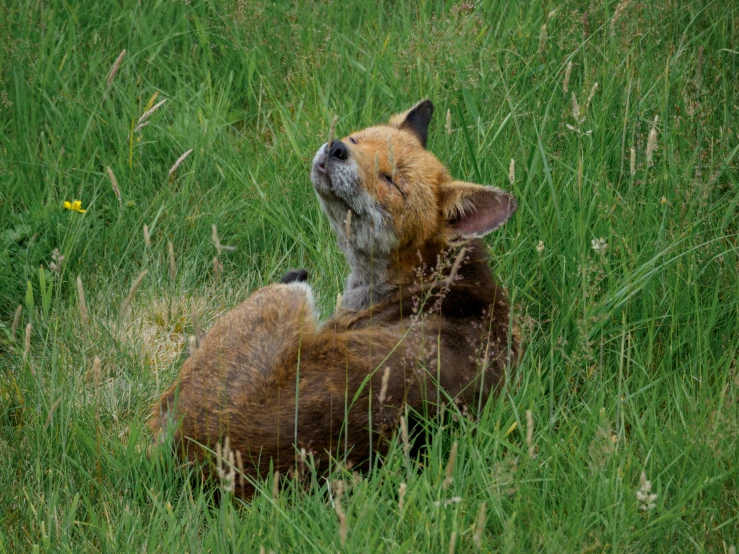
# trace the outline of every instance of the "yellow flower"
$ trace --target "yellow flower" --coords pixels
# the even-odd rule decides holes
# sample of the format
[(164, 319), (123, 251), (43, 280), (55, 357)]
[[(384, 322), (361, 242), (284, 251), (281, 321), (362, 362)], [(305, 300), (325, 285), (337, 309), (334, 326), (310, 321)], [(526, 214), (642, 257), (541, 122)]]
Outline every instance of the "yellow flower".
[(65, 201), (63, 205), (64, 208), (69, 210), (76, 211), (80, 213), (84, 213), (87, 211), (86, 210), (82, 208), (82, 204), (80, 200), (76, 200), (72, 202), (66, 201)]

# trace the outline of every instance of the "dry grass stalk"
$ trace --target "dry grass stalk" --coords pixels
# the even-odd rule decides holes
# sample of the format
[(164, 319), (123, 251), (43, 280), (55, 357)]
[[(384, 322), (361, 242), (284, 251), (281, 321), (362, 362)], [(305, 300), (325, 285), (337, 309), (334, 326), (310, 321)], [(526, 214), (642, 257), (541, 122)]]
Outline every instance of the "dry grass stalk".
[(89, 313), (87, 308), (83, 286), (80, 275), (78, 275), (76, 282), (77, 286), (78, 304), (81, 319), (83, 326), (87, 327), (89, 323)]
[(52, 406), (47, 416), (47, 418), (44, 427), (44, 431), (46, 431), (50, 425), (54, 414), (61, 402), (61, 398), (60, 398), (56, 400), (56, 401)]
[(149, 230), (148, 225), (144, 224), (143, 229), (145, 244), (146, 249), (151, 249), (151, 242)]
[(570, 61), (567, 66), (565, 73), (563, 84), (563, 90), (565, 94), (569, 91), (569, 85), (573, 63), (574, 62)]
[(445, 280), (444, 286), (448, 288), (455, 279), (462, 262), (463, 262), (464, 258), (467, 253), (468, 248), (467, 246), (463, 246), (458, 253), (453, 263), (448, 276)]
[(96, 356), (93, 363), (93, 381), (95, 394), (97, 394), (101, 380), (101, 362), (100, 357)]
[(22, 314), (22, 309), (23, 311), (22, 305), (18, 305), (14, 317), (11, 330), (11, 342), (15, 342), (15, 338), (17, 329), (19, 325)]
[(404, 507), (405, 497), (407, 490), (407, 486), (405, 483), (401, 483), (399, 487), (399, 499), (398, 508), (399, 512), (402, 512)]
[(174, 253), (173, 244), (171, 241), (168, 241), (169, 264), (170, 266), (170, 277), (173, 282), (176, 277), (177, 271), (175, 257)]
[(636, 151), (634, 147), (630, 147), (630, 173), (633, 177), (636, 173)]
[(144, 270), (138, 277), (134, 282), (130, 290), (128, 295), (124, 301), (121, 308), (121, 318), (125, 319), (130, 313), (131, 303), (132, 303), (138, 288), (146, 275), (148, 274), (148, 270)]
[[(24, 346), (23, 361), (24, 366), (28, 360), (30, 352), (30, 344), (31, 338), (32, 324), (28, 323), (26, 327), (25, 336)], [(33, 374), (33, 369), (32, 372)]]
[(632, 0), (621, 0), (615, 9), (614, 14), (610, 23), (611, 31), (615, 36), (615, 24), (628, 6)]
[(451, 534), (448, 552), (448, 554), (452, 554), (455, 552), (457, 536), (457, 532), (455, 531)]
[(113, 190), (120, 204), (122, 203), (121, 193), (118, 185), (117, 180), (111, 168), (108, 165), (107, 172), (110, 179)]
[(508, 176), (509, 182), (512, 186), (514, 184), (515, 180), (515, 162), (513, 158), (512, 158), (509, 165), (509, 172)]
[(334, 489), (335, 493), (334, 506), (336, 514), (340, 524), (339, 532), (341, 547), (345, 546), (348, 531), (348, 527), (346, 517), (341, 505), (341, 501), (344, 491), (344, 484), (343, 480), (334, 481)]
[(447, 135), (451, 135), (452, 133), (452, 122), (451, 113), (450, 109), (448, 109), (446, 115), (446, 129)]
[(133, 132), (137, 132), (150, 123), (146, 120), (152, 115), (165, 103), (166, 103), (167, 99), (163, 99), (155, 105), (146, 111), (142, 115), (139, 119), (135, 128)]
[(126, 54), (125, 48), (119, 55), (112, 67), (107, 79), (107, 89), (109, 89), (113, 81)]
[(217, 227), (214, 223), (212, 226), (212, 240), (217, 250), (218, 255), (220, 255), (222, 251), (232, 251), (236, 250), (236, 247), (223, 245), (220, 241), (217, 231)]
[(168, 173), (168, 177), (171, 177), (188, 156), (192, 153), (193, 149), (189, 149), (178, 158), (174, 164), (170, 169)]
[(217, 256), (213, 258), (213, 268), (214, 278), (219, 279), (221, 274), (223, 271), (223, 265), (222, 263)]
[(582, 189), (583, 173), (583, 159), (581, 156), (578, 161), (577, 179), (577, 183), (578, 191), (579, 193)]
[(445, 478), (442, 484), (442, 488), (445, 489), (453, 482), (453, 473), (457, 455), (458, 443), (455, 441), (452, 446), (446, 467), (445, 474)]
[(480, 550), (482, 542), (482, 535), (484, 530), (486, 519), (486, 504), (487, 503), (483, 502), (480, 507), (477, 518), (475, 526), (473, 537), (473, 542), (475, 546), (475, 550), (478, 551)]
[(339, 312), (341, 310), (342, 304), (342, 296), (340, 292), (338, 292), (337, 295), (336, 303), (335, 312)]
[(527, 428), (526, 443), (528, 448), (528, 452), (529, 458), (533, 459), (535, 454), (535, 448), (533, 443), (534, 427), (534, 419), (533, 414), (531, 410), (526, 411)]

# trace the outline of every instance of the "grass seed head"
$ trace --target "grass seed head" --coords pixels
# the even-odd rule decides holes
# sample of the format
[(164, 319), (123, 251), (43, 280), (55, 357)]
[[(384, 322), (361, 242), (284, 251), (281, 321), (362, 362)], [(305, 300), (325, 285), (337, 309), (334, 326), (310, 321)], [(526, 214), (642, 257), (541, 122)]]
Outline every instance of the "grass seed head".
[(19, 325), (22, 314), (23, 309), (22, 305), (18, 305), (17, 309), (16, 309), (11, 329), (11, 341), (15, 343), (15, 338), (17, 329)]
[(145, 246), (147, 249), (151, 249), (151, 240), (148, 225), (144, 224), (143, 229), (144, 236)]
[(124, 48), (121, 52), (114, 63), (109, 73), (107, 80), (107, 89), (109, 89), (113, 81), (126, 54), (126, 50)]
[(111, 168), (108, 165), (107, 171), (113, 190), (120, 204), (122, 203), (122, 199), (119, 187), (115, 176)]
[(124, 301), (122, 305), (120, 314), (122, 319), (125, 319), (130, 313), (131, 305), (133, 301), (136, 294), (137, 290), (144, 278), (148, 274), (148, 270), (144, 270), (136, 279), (131, 287), (128, 295)]
[(32, 324), (28, 323), (26, 327), (25, 336), (24, 346), (23, 361), (24, 366), (28, 360), (30, 352), (31, 334), (32, 328)]
[(381, 383), (381, 387), (379, 395), (379, 401), (381, 408), (384, 404), (386, 399), (387, 390), (389, 381), (390, 373), (390, 366), (386, 366), (383, 375)]
[(570, 61), (567, 66), (566, 69), (563, 84), (563, 92), (566, 94), (569, 90), (569, 85), (573, 63), (574, 62)]
[(455, 441), (452, 446), (447, 463), (445, 471), (445, 478), (442, 484), (442, 488), (445, 489), (452, 483), (453, 479), (453, 473), (456, 460), (457, 453), (458, 447), (458, 443), (459, 442)]
[(82, 280), (80, 275), (78, 275), (76, 281), (77, 286), (78, 304), (80, 314), (80, 318), (82, 322), (83, 326), (87, 327), (89, 323), (89, 314), (88, 309), (86, 303)]
[(547, 36), (547, 25), (543, 24), (540, 29), (539, 42), (538, 53), (541, 55), (544, 51), (546, 46)]
[(456, 548), (457, 532), (455, 531), (451, 533), (448, 551), (448, 554), (452, 554), (454, 553)]
[(653, 163), (653, 155), (657, 148), (657, 136), (656, 125), (658, 120), (658, 116), (655, 116), (654, 124), (651, 128), (649, 133), (646, 151), (646, 157), (647, 163), (650, 167)]
[(171, 177), (188, 156), (193, 152), (193, 149), (189, 149), (178, 158), (174, 164), (170, 169), (168, 173), (168, 177)]
[(272, 493), (272, 500), (276, 500), (279, 494), (280, 472), (276, 469), (273, 474)]
[(450, 109), (447, 109), (446, 116), (446, 131), (449, 136), (452, 134), (452, 120), (451, 113)]
[(169, 264), (170, 266), (170, 277), (173, 282), (176, 277), (177, 271), (174, 251), (172, 242), (168, 241)]
[(636, 173), (636, 151), (634, 147), (630, 147), (630, 173), (633, 177)]
[(651, 492), (651, 483), (648, 479), (644, 471), (642, 471), (640, 477), (640, 488), (637, 490), (636, 495), (640, 510), (645, 511), (652, 511), (656, 506), (656, 502), (658, 495)]
[(402, 512), (404, 507), (405, 497), (407, 490), (407, 486), (405, 483), (401, 483), (399, 487), (398, 494), (399, 494), (398, 511)]
[(52, 406), (48, 413), (45, 424), (44, 425), (44, 431), (46, 431), (50, 425), (54, 414), (61, 402), (61, 398), (58, 398)]
[(515, 161), (512, 157), (509, 166), (509, 171), (508, 176), (509, 182), (512, 186), (513, 185), (515, 181)]
[(526, 411), (527, 428), (526, 443), (528, 448), (528, 452), (529, 458), (533, 459), (535, 454), (535, 449), (533, 444), (534, 424), (534, 419), (533, 414), (531, 410)]
[(97, 394), (101, 380), (101, 362), (100, 357), (96, 356), (93, 362), (93, 380), (94, 390), (96, 394)]
[(484, 530), (486, 519), (486, 504), (487, 503), (483, 502), (480, 507), (477, 518), (474, 531), (473, 538), (473, 542), (475, 546), (475, 550), (478, 551), (480, 550), (482, 542), (482, 535)]
[(163, 99), (155, 105), (149, 109), (145, 111), (139, 119), (135, 128), (134, 127), (134, 132), (137, 132), (150, 123), (146, 120), (148, 120), (150, 116), (154, 114), (164, 103), (166, 103), (167, 99)]

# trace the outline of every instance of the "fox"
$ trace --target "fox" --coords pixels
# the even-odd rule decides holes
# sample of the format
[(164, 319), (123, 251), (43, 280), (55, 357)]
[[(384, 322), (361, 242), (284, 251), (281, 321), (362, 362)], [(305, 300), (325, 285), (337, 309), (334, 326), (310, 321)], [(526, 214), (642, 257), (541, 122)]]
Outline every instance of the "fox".
[(435, 106), (428, 99), (384, 122), (321, 145), (313, 158), (310, 177), (317, 198), (350, 268), (341, 302), (334, 315), (321, 324), (305, 269), (287, 272), (281, 282), (262, 287), (214, 323), (199, 346), (183, 364), (176, 380), (154, 405), (149, 425), (156, 445), (169, 442), (184, 460), (198, 462), (205, 478), (215, 476), (212, 453), (226, 439), (239, 462), (241, 477), (235, 494), (248, 498), (254, 494), (256, 483), (274, 471), (289, 475), (308, 454), (318, 469), (340, 462), (346, 467), (361, 468), (385, 453), (408, 413), (433, 415), (451, 403), (473, 407), (483, 405), (516, 366), (520, 342), (511, 323), (511, 311), (505, 290), (495, 282), (484, 236), (502, 226), (518, 209), (514, 195), (502, 189), (453, 179), (445, 165), (427, 149), (427, 137)]

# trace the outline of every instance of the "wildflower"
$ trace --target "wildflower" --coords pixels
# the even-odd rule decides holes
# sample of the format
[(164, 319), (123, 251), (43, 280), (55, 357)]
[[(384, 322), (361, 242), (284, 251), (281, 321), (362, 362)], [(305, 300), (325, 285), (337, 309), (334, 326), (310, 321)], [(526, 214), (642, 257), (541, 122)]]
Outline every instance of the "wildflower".
[(80, 200), (74, 200), (73, 202), (65, 201), (63, 205), (64, 208), (70, 210), (75, 211), (81, 213), (85, 213), (87, 210), (82, 208), (82, 204)]
[(604, 238), (598, 238), (596, 239), (592, 239), (591, 242), (591, 246), (594, 251), (599, 252), (604, 252), (608, 245)]
[(513, 158), (512, 158), (509, 165), (509, 176), (508, 174), (509, 182), (512, 186), (513, 185), (515, 180), (515, 162)]
[(540, 240), (537, 245), (536, 248), (537, 252), (540, 254), (542, 254), (544, 252), (545, 248), (544, 242)]
[(640, 476), (640, 487), (636, 494), (639, 505), (639, 509), (643, 511), (652, 511), (656, 506), (657, 494), (651, 493), (651, 482), (647, 478), (645, 472), (642, 472)]
[(565, 73), (563, 84), (563, 90), (565, 94), (568, 92), (569, 84), (573, 65), (572, 61), (570, 61), (567, 66)]

